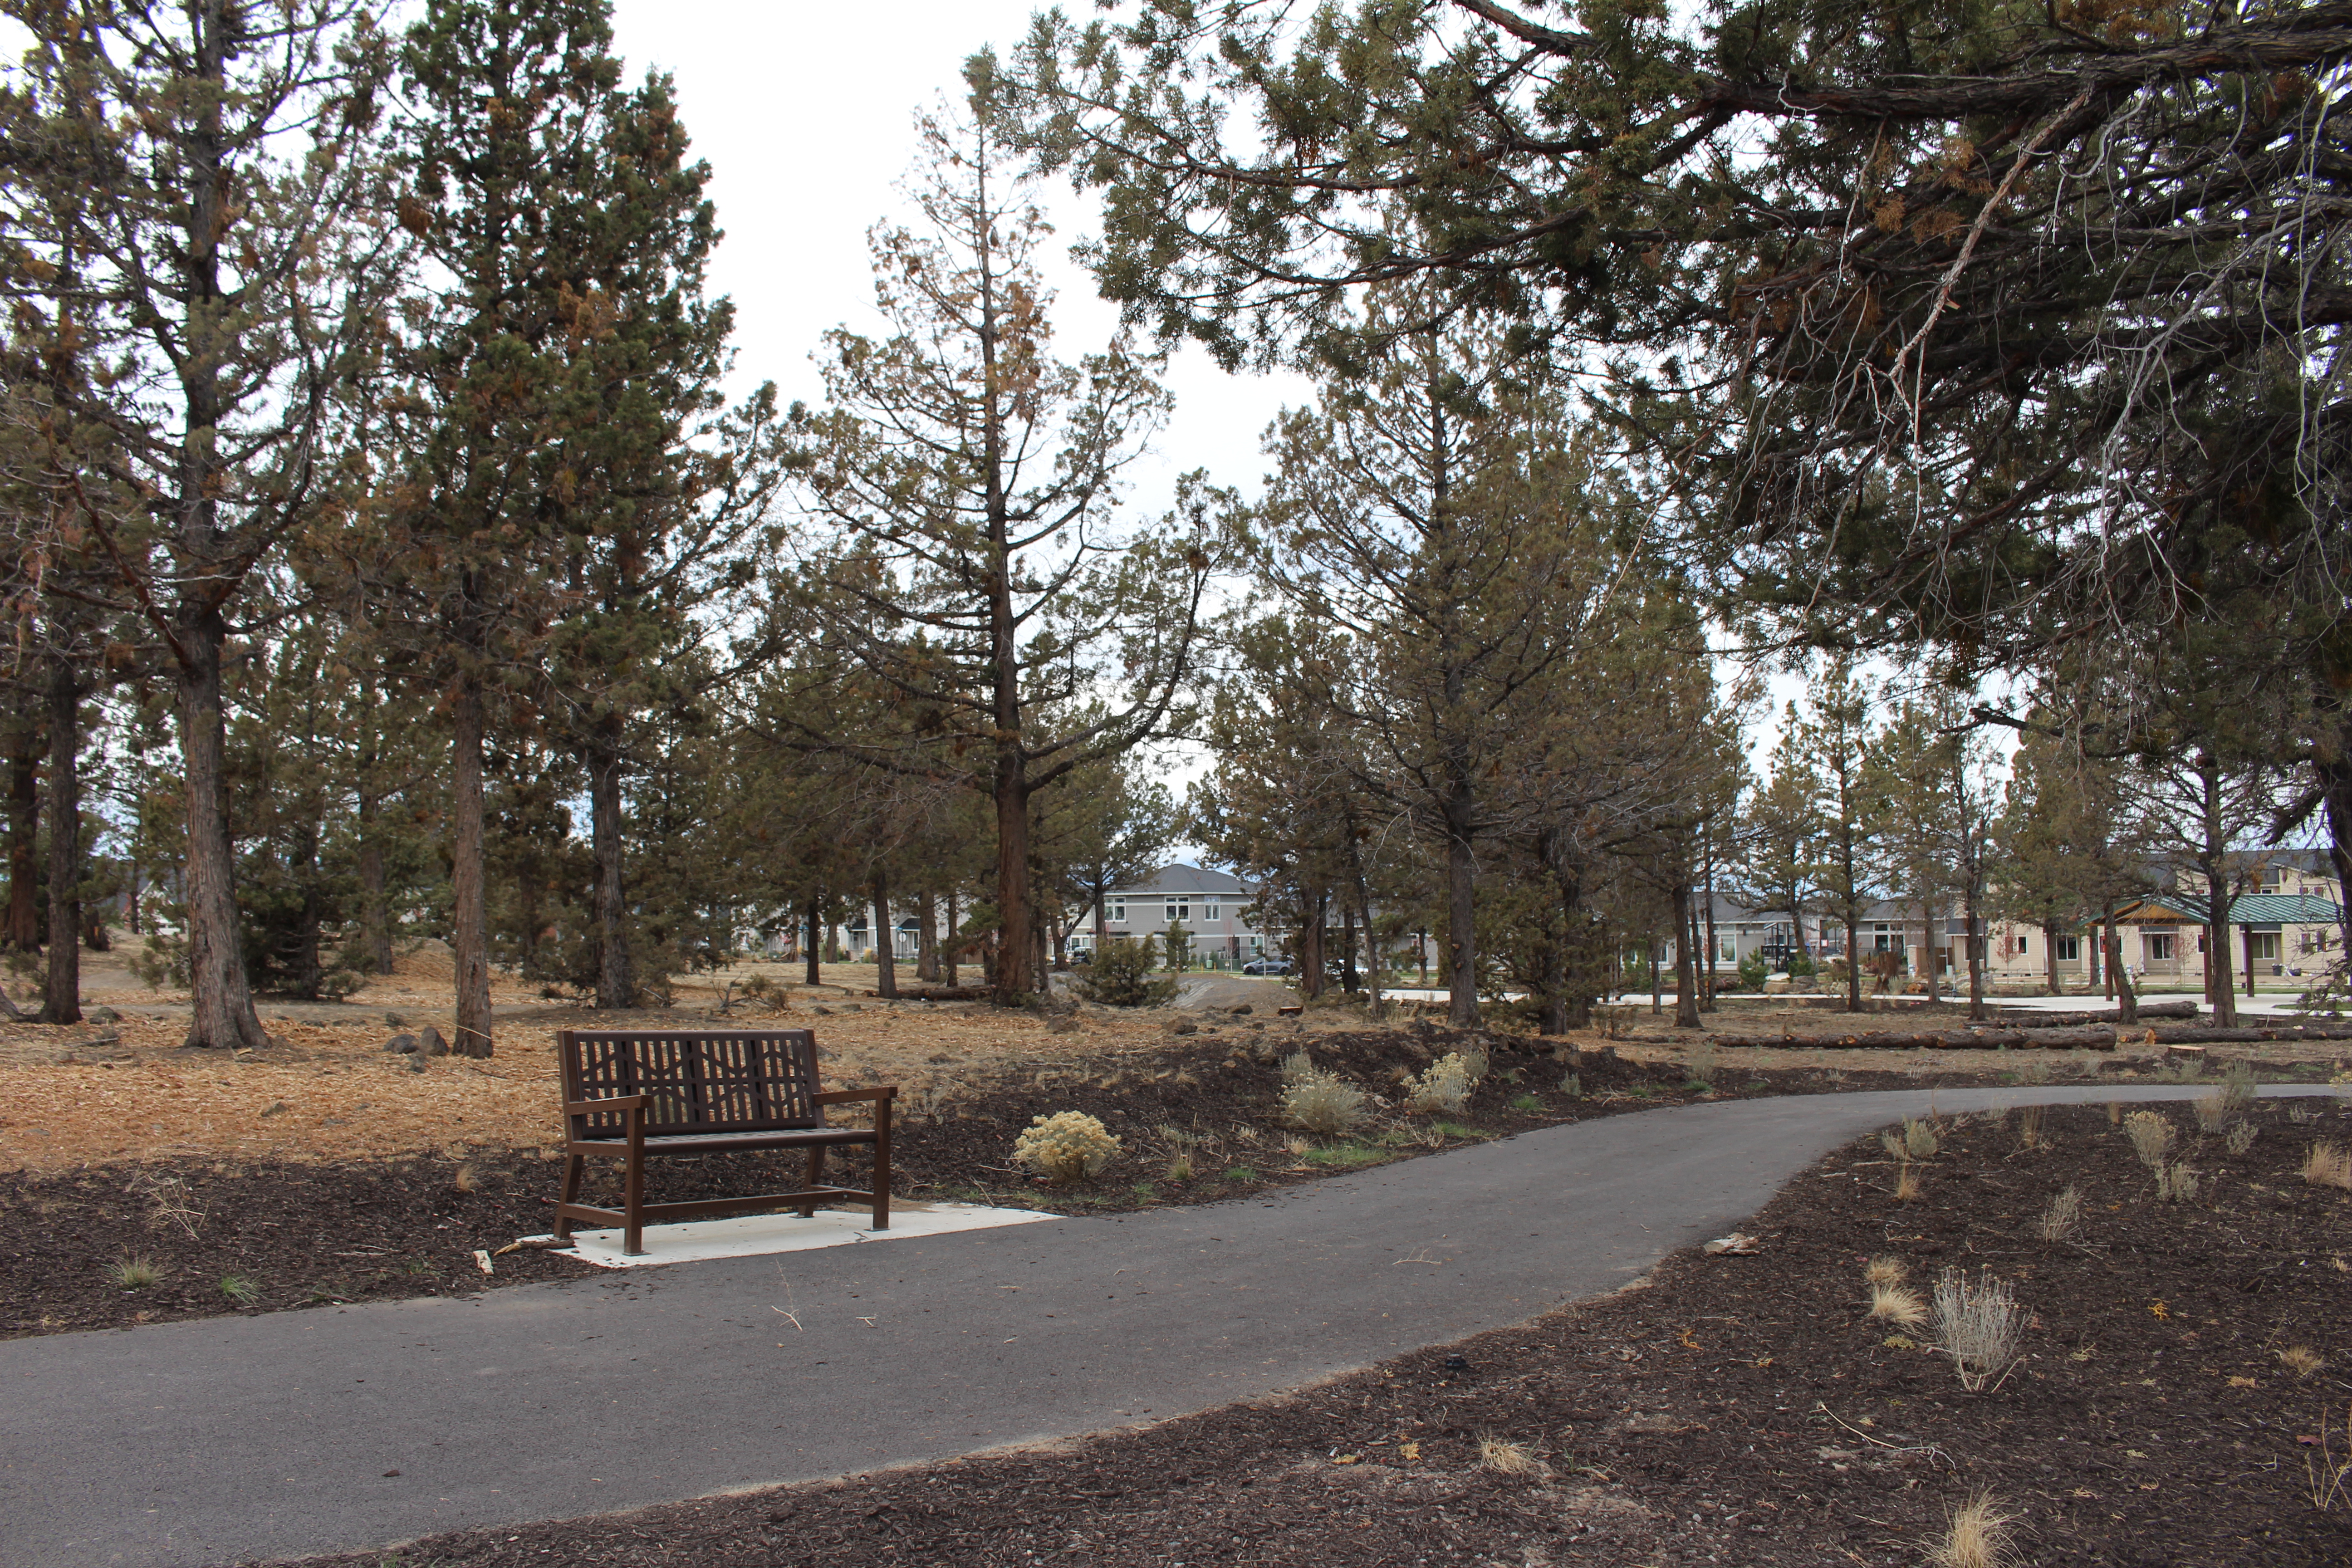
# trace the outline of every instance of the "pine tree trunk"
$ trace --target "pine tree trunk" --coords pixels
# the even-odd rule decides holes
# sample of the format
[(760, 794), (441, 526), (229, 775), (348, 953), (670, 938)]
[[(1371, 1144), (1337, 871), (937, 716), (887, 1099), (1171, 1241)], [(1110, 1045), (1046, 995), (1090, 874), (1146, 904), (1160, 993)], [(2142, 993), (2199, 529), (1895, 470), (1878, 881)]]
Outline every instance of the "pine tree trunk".
[(805, 907), (806, 946), (804, 959), (804, 983), (812, 987), (821, 984), (820, 967), (825, 933), (821, 928), (824, 897), (821, 889), (811, 894)]
[(997, 877), (999, 944), (992, 985), (998, 1005), (1018, 1006), (1034, 987), (1032, 961), (1029, 847), (1030, 840), (1029, 793), (1017, 752), (1008, 750), (999, 757), (995, 795), (998, 837)]
[(895, 932), (890, 917), (887, 871), (877, 864), (869, 883), (877, 970), (877, 994), (883, 998), (895, 1000), (898, 996), (896, 975)]
[(1298, 984), (1302, 996), (1311, 1001), (1320, 996), (1327, 984), (1324, 938), (1324, 922), (1327, 915), (1328, 897), (1327, 889), (1310, 887), (1302, 889), (1302, 923), (1298, 943), (1299, 963)]
[(1475, 794), (1466, 773), (1457, 771), (1449, 783), (1444, 804), (1446, 835), (1446, 889), (1450, 943), (1448, 1021), (1456, 1027), (1475, 1027), (1480, 1021), (1477, 992), (1478, 955), (1475, 932), (1475, 870), (1474, 834)]
[(1687, 935), (1693, 928), (1690, 884), (1679, 876), (1671, 889), (1677, 934), (1676, 982), (1678, 990), (1675, 1027), (1701, 1028), (1697, 991), (1696, 957)]
[(54, 1026), (81, 1022), (79, 994), (81, 919), (78, 774), (79, 689), (71, 656), (53, 652), (49, 657), (49, 750), (48, 816), (50, 826), (48, 934), (45, 1000), (41, 1021)]
[(635, 1005), (635, 988), (625, 916), (621, 780), (622, 764), (617, 719), (601, 721), (583, 751), (590, 779), (593, 851), (596, 870), (593, 913), (598, 935), (599, 953), (596, 1006), (602, 1009), (622, 1009)]
[(927, 890), (918, 900), (918, 942), (917, 979), (924, 984), (937, 984), (941, 977), (936, 899), (934, 894)]
[(321, 903), (319, 884), (317, 814), (313, 810), (295, 827), (292, 866), (300, 890), (301, 905), (297, 922), (296, 950), (293, 965), (295, 995), (306, 1000), (318, 1000), (323, 977), (321, 952)]
[(1341, 986), (1343, 994), (1351, 994), (1357, 990), (1359, 978), (1356, 963), (1356, 922), (1354, 907), (1349, 901), (1342, 900), (1341, 963)]
[[(365, 710), (355, 770), (360, 782), (356, 796), (356, 823), (360, 845), (356, 866), (361, 885), (362, 930), (368, 973), (381, 976), (394, 973), (394, 959), (385, 861), (382, 838), (382, 802), (374, 791), (374, 773), (379, 761), (379, 737), (373, 715), (376, 700), (373, 683), (362, 684), (362, 700)], [(531, 937), (527, 925), (523, 939), (527, 949)]]
[(2229, 941), (2231, 899), (2227, 878), (2227, 843), (2221, 820), (2221, 788), (2219, 768), (2208, 755), (2197, 760), (2200, 780), (2203, 855), (2209, 917), (2207, 947), (2211, 977), (2208, 994), (2218, 1026), (2235, 1026), (2236, 1011)]
[(185, 926), (191, 984), (191, 1025), (185, 1044), (192, 1047), (265, 1049), (271, 1042), (257, 1017), (243, 961), (233, 880), (233, 848), (228, 829), (222, 662), (226, 636), (226, 619), (217, 608), (199, 604), (180, 617), (174, 628), (184, 657), (177, 671), (186, 810)]
[(485, 1059), (494, 1051), (488, 973), (484, 767), (484, 701), (478, 676), (469, 668), (460, 672), (451, 699), (452, 945), (456, 1009), (453, 1051)]
[(0, 945), (25, 952), (38, 952), (40, 918), (37, 901), (37, 843), (39, 814), (38, 767), (38, 726), (30, 710), (19, 714), (20, 722), (10, 730), (8, 819), (9, 838), (8, 852), (9, 895), (5, 931), (0, 931)]
[(2063, 995), (2063, 987), (2059, 973), (2056, 948), (2057, 925), (2054, 921), (2044, 923), (2041, 928), (2044, 940), (2046, 994), (2053, 996)]

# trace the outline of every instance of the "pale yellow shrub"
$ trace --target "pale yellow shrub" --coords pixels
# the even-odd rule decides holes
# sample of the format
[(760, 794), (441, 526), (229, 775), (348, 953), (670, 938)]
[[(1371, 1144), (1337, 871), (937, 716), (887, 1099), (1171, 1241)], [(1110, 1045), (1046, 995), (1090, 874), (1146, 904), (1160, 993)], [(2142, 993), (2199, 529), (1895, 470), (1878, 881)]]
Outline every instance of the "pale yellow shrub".
[(1120, 1151), (1120, 1142), (1094, 1116), (1077, 1111), (1066, 1111), (1048, 1116), (1039, 1115), (1016, 1141), (1012, 1156), (1013, 1163), (1046, 1176), (1058, 1184), (1093, 1178)]

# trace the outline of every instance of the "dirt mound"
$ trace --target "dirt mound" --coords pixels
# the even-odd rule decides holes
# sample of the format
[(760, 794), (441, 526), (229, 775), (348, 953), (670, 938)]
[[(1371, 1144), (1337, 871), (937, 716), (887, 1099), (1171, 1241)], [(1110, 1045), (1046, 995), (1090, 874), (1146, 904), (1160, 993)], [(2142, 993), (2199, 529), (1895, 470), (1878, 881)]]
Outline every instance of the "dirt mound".
[(394, 962), (394, 977), (453, 982), (455, 972), (454, 958), (448, 943), (439, 939), (425, 938), (396, 953)]

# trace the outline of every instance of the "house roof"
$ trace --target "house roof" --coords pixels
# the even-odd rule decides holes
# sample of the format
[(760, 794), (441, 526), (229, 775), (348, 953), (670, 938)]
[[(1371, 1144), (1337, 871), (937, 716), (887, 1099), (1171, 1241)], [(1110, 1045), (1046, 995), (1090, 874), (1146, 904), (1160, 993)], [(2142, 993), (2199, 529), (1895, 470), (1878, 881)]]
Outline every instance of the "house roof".
[(2337, 906), (2328, 900), (2305, 895), (2241, 895), (2231, 904), (2230, 918), (2233, 923), (2260, 925), (2335, 923), (2342, 919)]
[(1246, 898), (1252, 892), (1246, 883), (1228, 874), (1181, 862), (1166, 864), (1141, 881), (1114, 889), (1114, 895), (1128, 898), (1147, 898), (1175, 894), (1218, 894)]
[[(2337, 906), (2330, 900), (2305, 895), (2254, 895), (2237, 896), (2231, 903), (2228, 919), (2234, 925), (2318, 924), (2337, 922), (2342, 919)], [(2148, 899), (2118, 909), (2116, 918), (2119, 923), (2143, 924), (2157, 921), (2204, 926), (2210, 915), (2200, 900), (2183, 900)], [(2083, 923), (2085, 930), (2103, 923), (2097, 916)]]

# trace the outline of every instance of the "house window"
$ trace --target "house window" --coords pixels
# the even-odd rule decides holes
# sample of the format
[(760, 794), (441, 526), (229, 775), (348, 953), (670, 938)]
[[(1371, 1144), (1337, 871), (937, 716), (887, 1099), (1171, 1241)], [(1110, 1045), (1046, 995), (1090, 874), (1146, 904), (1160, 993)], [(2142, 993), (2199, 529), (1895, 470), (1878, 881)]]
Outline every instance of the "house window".
[(2021, 955), (2030, 953), (2031, 950), (2030, 936), (2023, 934), (2019, 934), (2016, 939), (2018, 953)]
[(2143, 938), (2146, 956), (2149, 962), (2169, 962), (2175, 958), (2175, 937), (2173, 933), (2146, 933)]
[(1219, 902), (1212, 900), (1205, 903), (1203, 909), (1203, 921), (1212, 922), (1216, 921), (1221, 918), (1221, 907)]
[(1109, 904), (1109, 921), (1115, 924), (1126, 924), (1128, 920), (1127, 906), (1125, 899), (1113, 899)]
[(1166, 900), (1166, 922), (1172, 924), (1187, 921), (1190, 918), (1189, 908), (1189, 901), (1171, 899)]
[(2247, 941), (2251, 958), (2257, 961), (2277, 961), (2280, 956), (2280, 934), (2275, 932), (2249, 932)]
[(2081, 938), (2073, 936), (2060, 936), (2053, 939), (2055, 945), (2055, 955), (2058, 961), (2067, 963), (2079, 962), (2081, 958)]

